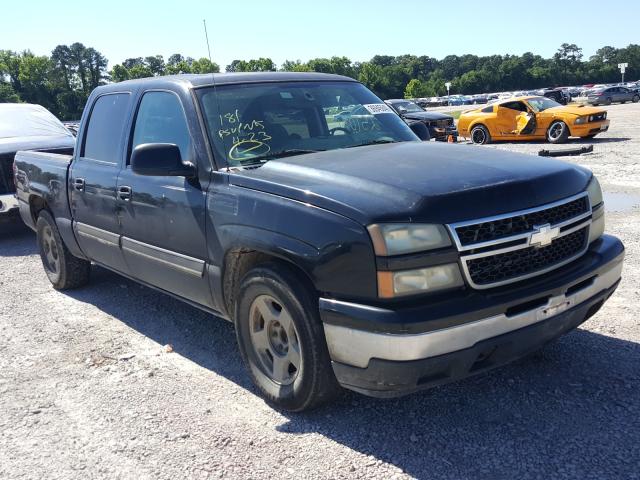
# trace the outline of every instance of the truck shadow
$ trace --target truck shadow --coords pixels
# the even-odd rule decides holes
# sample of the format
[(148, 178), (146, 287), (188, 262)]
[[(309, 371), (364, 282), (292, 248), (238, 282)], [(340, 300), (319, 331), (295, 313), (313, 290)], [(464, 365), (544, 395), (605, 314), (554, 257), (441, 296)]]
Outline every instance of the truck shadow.
[[(633, 478), (640, 463), (640, 344), (578, 329), (531, 357), (483, 375), (402, 398), (390, 400), (373, 399), (348, 392), (336, 403), (307, 414), (284, 414), (287, 420), (276, 429), (289, 434), (317, 433), (371, 458), (371, 462), (391, 463), (414, 477), (510, 479), (528, 472), (535, 478)], [(90, 287), (68, 292), (71, 297), (92, 304), (160, 344), (172, 344), (175, 352), (255, 393), (255, 389), (246, 375), (237, 349), (232, 325), (169, 297), (100, 268), (95, 268)]]
[(35, 235), (20, 219), (13, 221), (0, 223), (0, 257), (26, 256), (38, 253), (37, 245), (35, 239)]

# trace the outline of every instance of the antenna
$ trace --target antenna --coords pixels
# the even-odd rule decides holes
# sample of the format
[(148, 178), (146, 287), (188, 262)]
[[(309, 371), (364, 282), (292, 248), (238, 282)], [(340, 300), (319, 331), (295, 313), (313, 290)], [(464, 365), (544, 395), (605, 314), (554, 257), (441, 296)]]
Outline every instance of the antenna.
[[(207, 30), (206, 19), (203, 19), (203, 24), (208, 53), (208, 56), (211, 66), (213, 66), (210, 44)], [(218, 114), (221, 114), (220, 104), (217, 92), (215, 77), (215, 72), (211, 72), (212, 77), (212, 81), (213, 93), (215, 97)], [(211, 153), (214, 159), (214, 165), (215, 163), (215, 154), (211, 146)], [(227, 164), (226, 169), (228, 173), (230, 170)], [(223, 144), (224, 146), (224, 139)]]
[(203, 21), (205, 35), (207, 46), (208, 52), (208, 56), (211, 63), (212, 63), (212, 60), (210, 46), (207, 29), (206, 22), (206, 21), (204, 18)]

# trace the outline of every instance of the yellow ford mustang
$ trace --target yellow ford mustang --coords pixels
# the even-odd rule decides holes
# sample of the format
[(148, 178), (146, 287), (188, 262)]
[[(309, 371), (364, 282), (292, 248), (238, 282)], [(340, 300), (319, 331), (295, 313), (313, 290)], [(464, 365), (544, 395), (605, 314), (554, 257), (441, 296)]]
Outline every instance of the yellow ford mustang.
[(564, 143), (569, 136), (591, 138), (609, 128), (606, 111), (595, 107), (577, 106), (564, 106), (548, 98), (536, 96), (511, 98), (492, 105), (462, 113), (459, 119), (458, 126), (459, 136), (470, 138), (474, 144), (485, 144), (494, 141), (541, 140), (545, 139), (551, 143)]

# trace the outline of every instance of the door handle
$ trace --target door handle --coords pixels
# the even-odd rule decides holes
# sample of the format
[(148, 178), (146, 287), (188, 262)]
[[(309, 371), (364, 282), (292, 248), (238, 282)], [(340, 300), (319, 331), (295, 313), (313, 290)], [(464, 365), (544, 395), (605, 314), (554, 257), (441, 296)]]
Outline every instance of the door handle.
[(131, 199), (132, 191), (131, 187), (127, 186), (120, 186), (118, 189), (118, 197), (119, 199), (124, 201), (128, 201)]
[(85, 180), (82, 178), (75, 178), (74, 181), (73, 185), (75, 190), (78, 191), (84, 191), (85, 187)]

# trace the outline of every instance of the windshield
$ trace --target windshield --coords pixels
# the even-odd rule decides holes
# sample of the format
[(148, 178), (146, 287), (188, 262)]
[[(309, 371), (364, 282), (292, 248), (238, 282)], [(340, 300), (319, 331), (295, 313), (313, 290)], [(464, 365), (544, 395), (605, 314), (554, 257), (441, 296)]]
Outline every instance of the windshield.
[(392, 104), (395, 109), (404, 113), (408, 113), (425, 112), (422, 108), (413, 102), (407, 102), (396, 102)]
[(73, 136), (54, 115), (44, 108), (38, 105), (24, 104), (2, 104), (0, 107), (0, 138), (21, 137), (54, 136)]
[(561, 106), (561, 104), (555, 101), (545, 97), (536, 97), (527, 100), (531, 108), (536, 112), (540, 112), (550, 108)]
[(229, 166), (251, 165), (272, 159), (305, 153), (374, 144), (419, 140), (406, 124), (385, 104), (364, 86), (354, 82), (279, 82), (277, 83), (225, 85), (196, 90), (201, 103), (211, 143), (218, 158), (223, 157)]

